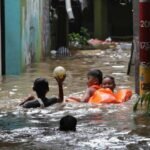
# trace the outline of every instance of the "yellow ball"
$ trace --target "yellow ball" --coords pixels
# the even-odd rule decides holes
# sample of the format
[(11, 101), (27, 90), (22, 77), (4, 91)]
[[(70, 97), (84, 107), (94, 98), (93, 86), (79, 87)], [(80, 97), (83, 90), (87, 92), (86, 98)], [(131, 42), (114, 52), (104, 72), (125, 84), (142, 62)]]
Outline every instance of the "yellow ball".
[(59, 66), (55, 68), (53, 72), (53, 76), (61, 79), (66, 75), (66, 71), (64, 67), (60, 66)]

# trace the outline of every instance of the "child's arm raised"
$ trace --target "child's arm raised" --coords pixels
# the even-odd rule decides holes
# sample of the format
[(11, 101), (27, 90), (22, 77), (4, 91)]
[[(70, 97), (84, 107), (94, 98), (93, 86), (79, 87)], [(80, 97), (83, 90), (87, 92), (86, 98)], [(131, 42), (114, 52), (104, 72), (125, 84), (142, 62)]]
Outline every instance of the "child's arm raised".
[(56, 80), (58, 84), (59, 92), (59, 96), (58, 94), (59, 98), (58, 96), (58, 102), (61, 102), (59, 103), (63, 102), (64, 98), (63, 85), (63, 83), (66, 77), (66, 74), (63, 78), (55, 77)]

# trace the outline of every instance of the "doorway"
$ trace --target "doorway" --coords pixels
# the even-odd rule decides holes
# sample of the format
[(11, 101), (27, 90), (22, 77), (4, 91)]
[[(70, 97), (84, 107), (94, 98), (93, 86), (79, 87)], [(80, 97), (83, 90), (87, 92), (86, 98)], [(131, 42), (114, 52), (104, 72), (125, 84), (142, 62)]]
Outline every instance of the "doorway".
[(120, 37), (126, 37), (124, 36), (128, 37), (131, 36), (132, 38), (133, 32), (133, 21), (132, 6), (132, 2), (129, 2), (124, 5), (122, 5), (117, 1), (112, 0), (108, 0), (108, 22), (109, 28), (108, 26), (110, 36), (115, 38)]

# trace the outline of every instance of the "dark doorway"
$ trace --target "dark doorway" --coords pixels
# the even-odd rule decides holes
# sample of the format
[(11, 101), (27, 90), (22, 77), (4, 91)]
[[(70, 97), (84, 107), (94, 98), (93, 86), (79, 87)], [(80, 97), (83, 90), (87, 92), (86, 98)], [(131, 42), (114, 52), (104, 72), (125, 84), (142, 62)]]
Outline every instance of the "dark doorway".
[[(94, 16), (93, 9), (93, 0), (88, 0), (87, 2), (88, 7), (86, 8), (82, 11), (81, 6), (81, 4), (79, 0), (71, 0), (71, 4), (74, 16), (74, 19), (70, 20), (68, 18), (65, 5), (65, 0), (52, 0), (51, 5), (56, 11), (55, 11), (57, 15), (57, 21), (55, 18), (55, 24), (53, 19), (51, 23), (52, 24), (51, 29), (52, 35), (51, 35), (52, 40), (53, 49), (57, 49), (62, 46), (66, 46), (68, 45), (67, 38), (68, 33), (73, 33), (71, 32), (79, 33), (81, 28), (82, 27), (86, 27), (91, 34), (92, 35), (93, 33), (94, 22), (93, 20)], [(57, 44), (53, 44), (54, 42)]]
[(109, 33), (111, 37), (128, 36), (132, 36), (133, 32), (133, 23), (132, 19), (133, 21), (132, 6), (132, 2), (129, 2), (125, 4), (127, 5), (122, 5), (117, 1), (112, 0), (108, 0), (108, 17)]
[(80, 32), (81, 24), (82, 17), (81, 6), (79, 0), (75, 0), (77, 1), (71, 1), (72, 9), (74, 17), (74, 19), (72, 20), (68, 20), (69, 24), (69, 33), (75, 32), (76, 33)]
[(93, 6), (94, 8), (93, 4), (93, 0), (87, 0), (87, 6), (82, 12), (82, 22), (81, 26), (82, 26), (88, 29), (88, 33), (89, 32), (91, 36), (93, 36), (94, 30), (94, 12), (93, 8), (94, 10)]
[[(55, 22), (56, 22), (55, 25), (57, 27), (52, 28), (51, 30), (57, 34), (56, 36), (55, 43), (56, 41), (55, 49), (57, 49), (62, 46), (67, 46), (67, 15), (65, 7), (65, 1), (63, 0), (64, 1), (56, 0), (52, 0), (51, 5), (56, 11), (57, 19)], [(52, 30), (56, 29), (55, 30), (55, 31)]]

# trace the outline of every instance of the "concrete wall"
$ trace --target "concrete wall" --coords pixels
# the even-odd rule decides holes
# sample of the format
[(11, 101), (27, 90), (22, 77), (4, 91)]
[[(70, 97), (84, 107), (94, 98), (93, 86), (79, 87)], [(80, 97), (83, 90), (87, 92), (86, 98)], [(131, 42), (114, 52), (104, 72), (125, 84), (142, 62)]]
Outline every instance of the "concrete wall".
[(21, 38), (20, 36), (21, 32), (20, 20), (21, 16), (20, 7), (20, 0), (5, 0), (5, 35), (5, 69), (5, 73), (8, 74), (16, 74), (20, 73), (21, 69), (20, 63), (21, 61)]
[(44, 58), (46, 53), (49, 51), (50, 47), (50, 30), (49, 15), (49, 11), (50, 1), (48, 0), (5, 0), (5, 46), (6, 68), (5, 70), (6, 74), (18, 74), (22, 72), (26, 65), (39, 61)]
[(135, 61), (134, 66), (135, 82), (135, 92), (138, 93), (139, 93), (139, 1), (135, 0), (133, 0), (133, 34), (134, 50), (134, 63)]

